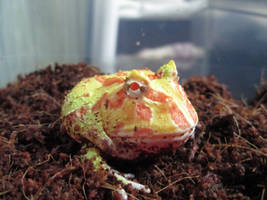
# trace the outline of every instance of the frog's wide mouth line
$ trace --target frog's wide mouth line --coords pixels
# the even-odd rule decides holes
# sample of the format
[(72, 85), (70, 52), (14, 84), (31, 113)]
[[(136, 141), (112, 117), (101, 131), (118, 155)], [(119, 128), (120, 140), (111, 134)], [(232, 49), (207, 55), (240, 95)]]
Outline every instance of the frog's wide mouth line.
[[(153, 144), (158, 143), (172, 143), (178, 141), (180, 142), (186, 140), (190, 137), (194, 137), (194, 135), (195, 127), (181, 134), (181, 132), (175, 133), (169, 133), (158, 135), (147, 135), (135, 137), (131, 136), (118, 136), (113, 139), (115, 139), (126, 140), (132, 143), (145, 143), (153, 145)], [(124, 133), (119, 135), (128, 135)]]
[(185, 143), (189, 138), (194, 136), (194, 129), (196, 128), (192, 128), (183, 134), (184, 135), (178, 134), (167, 134), (161, 137), (158, 137), (158, 135), (151, 136), (133, 137), (128, 136), (120, 137), (122, 136), (112, 137), (113, 142), (116, 144), (116, 151), (112, 153), (114, 157), (116, 157), (127, 160), (132, 160), (138, 157), (140, 153), (143, 153), (145, 156), (147, 152), (148, 154), (153, 153), (153, 154), (158, 152), (162, 149), (166, 149), (170, 148), (174, 149), (177, 148)]

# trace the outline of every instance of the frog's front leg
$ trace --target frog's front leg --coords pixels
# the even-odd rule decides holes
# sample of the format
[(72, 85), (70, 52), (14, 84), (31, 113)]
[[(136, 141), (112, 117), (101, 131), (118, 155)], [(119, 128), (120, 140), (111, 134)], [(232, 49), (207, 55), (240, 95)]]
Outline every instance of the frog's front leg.
[(113, 176), (121, 183), (122, 187), (115, 191), (118, 198), (119, 199), (127, 200), (128, 198), (128, 196), (126, 192), (123, 188), (123, 186), (129, 186), (133, 189), (139, 191), (141, 191), (145, 193), (149, 193), (152, 191), (144, 185), (141, 184), (133, 181), (129, 180), (120, 173), (117, 171), (111, 168), (102, 158), (98, 150), (95, 148), (89, 147), (91, 148), (87, 148), (86, 151), (87, 152), (83, 157), (92, 161), (93, 165), (95, 171), (104, 170), (106, 170), (109, 174)]

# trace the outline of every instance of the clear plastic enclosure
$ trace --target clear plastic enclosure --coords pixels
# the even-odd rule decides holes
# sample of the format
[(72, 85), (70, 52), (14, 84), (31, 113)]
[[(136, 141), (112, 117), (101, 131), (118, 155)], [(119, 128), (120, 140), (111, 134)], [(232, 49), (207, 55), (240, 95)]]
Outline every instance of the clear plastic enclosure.
[(234, 96), (238, 98), (244, 97), (249, 98), (255, 94), (255, 85), (259, 85), (262, 79), (266, 79), (267, 59), (267, 1), (238, 0), (234, 1), (210, 0), (103, 0), (81, 0), (77, 1), (67, 0), (38, 0), (32, 1), (23, 0), (19, 1), (0, 1), (0, 86), (4, 87), (8, 82), (15, 80), (18, 74), (24, 74), (44, 67), (53, 62), (64, 63), (74, 63), (82, 61), (96, 65), (105, 73), (115, 72), (119, 69), (124, 69), (148, 67), (155, 70), (161, 65), (171, 59), (175, 60), (182, 79), (186, 79), (193, 75), (206, 75), (214, 74), (220, 82), (225, 83)]

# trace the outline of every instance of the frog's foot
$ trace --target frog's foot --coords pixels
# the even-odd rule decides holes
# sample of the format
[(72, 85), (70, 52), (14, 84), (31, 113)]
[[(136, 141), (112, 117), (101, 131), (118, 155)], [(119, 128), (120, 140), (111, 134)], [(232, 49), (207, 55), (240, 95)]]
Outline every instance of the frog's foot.
[[(113, 197), (120, 200), (127, 200), (128, 198), (127, 192), (123, 189), (123, 186), (128, 187), (129, 187), (134, 190), (143, 192), (144, 193), (150, 193), (151, 191), (149, 188), (144, 185), (141, 184), (134, 181), (132, 181), (125, 177), (115, 170), (111, 169), (110, 168), (110, 173), (121, 183), (120, 188), (114, 191), (113, 192)], [(126, 174), (127, 176), (134, 177), (134, 175), (132, 174)]]
[(92, 160), (95, 172), (96, 171), (103, 170), (107, 171), (110, 175), (115, 177), (117, 179), (116, 180), (120, 182), (120, 188), (116, 189), (114, 193), (113, 191), (114, 196), (116, 199), (127, 200), (128, 198), (127, 192), (125, 191), (124, 187), (129, 187), (134, 190), (136, 191), (140, 191), (144, 193), (149, 193), (152, 191), (146, 186), (141, 184), (134, 181), (127, 179), (129, 178), (133, 178), (134, 176), (133, 174), (129, 174), (123, 175), (119, 172), (113, 169), (104, 161), (103, 160), (99, 153), (97, 149), (93, 148), (89, 148), (88, 147), (87, 152), (84, 156), (84, 158), (91, 160)]
[(145, 193), (149, 193), (152, 191), (149, 188), (144, 185), (141, 184), (127, 179), (127, 178), (123, 176), (116, 171), (111, 169), (113, 174), (119, 182), (120, 181), (123, 185), (127, 186), (131, 186), (130, 187), (136, 190), (141, 191)]
[(123, 177), (132, 179), (135, 178), (135, 175), (131, 173), (123, 173)]

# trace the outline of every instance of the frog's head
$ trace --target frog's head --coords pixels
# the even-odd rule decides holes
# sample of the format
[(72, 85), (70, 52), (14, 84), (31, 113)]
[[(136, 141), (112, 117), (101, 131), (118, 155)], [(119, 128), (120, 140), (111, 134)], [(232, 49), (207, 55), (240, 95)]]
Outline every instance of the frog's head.
[(174, 61), (171, 60), (168, 64), (161, 66), (156, 73), (148, 69), (140, 70), (134, 70), (118, 73), (120, 78), (125, 81), (116, 86), (116, 92), (112, 92), (107, 95), (106, 106), (101, 106), (101, 111), (103, 119), (104, 128), (106, 132), (111, 138), (127, 140), (138, 144), (140, 148), (151, 151), (151, 148), (158, 150), (171, 144), (178, 146), (185, 142), (189, 137), (193, 135), (194, 129), (198, 121), (198, 117), (196, 112), (187, 97), (182, 87), (178, 81), (178, 73)]

